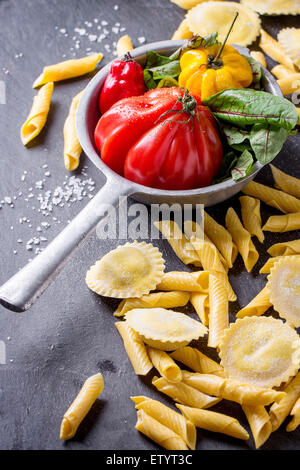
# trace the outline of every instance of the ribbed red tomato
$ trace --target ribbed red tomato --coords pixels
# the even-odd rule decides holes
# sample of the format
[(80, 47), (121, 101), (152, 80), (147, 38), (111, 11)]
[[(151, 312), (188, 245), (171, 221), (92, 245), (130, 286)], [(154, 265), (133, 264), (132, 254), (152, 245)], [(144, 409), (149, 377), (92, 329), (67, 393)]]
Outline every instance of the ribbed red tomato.
[(120, 100), (114, 106), (100, 118), (95, 131), (95, 141), (104, 162), (115, 171), (126, 178), (137, 183), (154, 188), (173, 190), (191, 189), (210, 185), (220, 166), (223, 154), (221, 140), (213, 117), (208, 108), (201, 105), (198, 99), (188, 94), (186, 90), (174, 87), (151, 90), (142, 96)]

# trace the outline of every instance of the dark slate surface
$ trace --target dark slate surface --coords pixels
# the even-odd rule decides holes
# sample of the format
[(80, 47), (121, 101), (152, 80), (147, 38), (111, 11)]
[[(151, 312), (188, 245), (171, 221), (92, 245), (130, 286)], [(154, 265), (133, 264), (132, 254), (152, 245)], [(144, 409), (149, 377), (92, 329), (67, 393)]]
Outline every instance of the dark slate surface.
[[(0, 307), (0, 339), (6, 343), (7, 365), (0, 365), (0, 449), (159, 449), (135, 430), (136, 412), (128, 396), (140, 393), (169, 402), (150, 386), (150, 379), (138, 378), (134, 374), (114, 325), (112, 314), (116, 302), (100, 298), (87, 289), (84, 279), (87, 268), (108, 251), (118, 245), (118, 241), (102, 241), (93, 236), (69, 264), (56, 281), (27, 313), (15, 314)], [(83, 2), (79, 0), (0, 0), (0, 42), (1, 46), (0, 79), (5, 82), (7, 105), (0, 104), (0, 199), (24, 193), (14, 201), (14, 208), (5, 203), (0, 210), (1, 246), (0, 284), (12, 275), (33, 256), (25, 247), (25, 241), (38, 234), (35, 229), (43, 221), (51, 222), (51, 227), (42, 234), (50, 241), (61, 229), (86, 203), (88, 199), (54, 210), (57, 221), (38, 212), (36, 181), (46, 178), (45, 189), (52, 189), (62, 184), (67, 173), (63, 166), (62, 153), (63, 144), (62, 129), (71, 99), (87, 83), (88, 79), (70, 81), (56, 86), (46, 129), (29, 149), (23, 147), (19, 138), (19, 129), (29, 110), (34, 93), (31, 87), (33, 81), (41, 71), (42, 66), (72, 57), (74, 50), (78, 57), (85, 55), (86, 48), (105, 52), (105, 61), (111, 60), (112, 55), (104, 50), (103, 44), (111, 42), (125, 32), (114, 34), (110, 28), (119, 21), (138, 46), (138, 38), (144, 36), (148, 42), (170, 38), (185, 13), (167, 0), (114, 0), (90, 0)], [(59, 440), (59, 427), (64, 412), (86, 378), (99, 370), (103, 372), (105, 384), (103, 393), (73, 440), (65, 444)], [(265, 261), (267, 247), (276, 242), (296, 238), (299, 234), (290, 233), (281, 235), (267, 234), (264, 247), (257, 244), (261, 257), (253, 273), (247, 274), (239, 258), (230, 277), (239, 299), (235, 304), (229, 304), (232, 315), (255, 296), (264, 285), (265, 277), (257, 273)], [(254, 449), (253, 441), (241, 442), (232, 438), (199, 430), (198, 435), (198, 449)], [(300, 178), (299, 157), (299, 135), (290, 139), (274, 163), (280, 168)], [(93, 43), (86, 37), (81, 38), (79, 49), (75, 49), (74, 28), (79, 27), (99, 35), (94, 18), (108, 21), (109, 38), (101, 44)], [(300, 441), (300, 432), (286, 433), (283, 427), (264, 445), (263, 449), (298, 449)], [(297, 26), (298, 18), (288, 17), (272, 18), (263, 17), (263, 26), (273, 35), (283, 26)], [(157, 243), (163, 252), (168, 270), (183, 268), (165, 241)], [(247, 423), (239, 406), (224, 401), (215, 408), (235, 416), (247, 427)], [(238, 197), (210, 210), (211, 214), (223, 223), (225, 211), (229, 205), (239, 208)], [(100, 188), (105, 180), (86, 158), (82, 158), (87, 173)], [(270, 171), (267, 167), (259, 174), (258, 181), (271, 183)], [(277, 211), (262, 206), (263, 220)], [(18, 221), (23, 217), (30, 219), (30, 223)], [(25, 170), (27, 174), (25, 181), (20, 180)], [(31, 191), (35, 196), (31, 199), (26, 197)], [(47, 169), (51, 176), (43, 176)], [(116, 3), (119, 7), (118, 11), (113, 8)], [(41, 167), (48, 163), (48, 169)], [(94, 23), (90, 27), (85, 22)]]

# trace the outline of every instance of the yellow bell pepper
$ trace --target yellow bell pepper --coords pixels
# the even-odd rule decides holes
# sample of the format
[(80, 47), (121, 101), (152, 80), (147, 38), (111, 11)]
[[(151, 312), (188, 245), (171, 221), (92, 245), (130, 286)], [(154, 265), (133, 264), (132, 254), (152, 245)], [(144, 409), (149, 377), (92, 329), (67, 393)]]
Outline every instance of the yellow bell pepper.
[(220, 44), (216, 44), (206, 48), (201, 48), (189, 50), (182, 55), (180, 62), (181, 72), (179, 76), (179, 86), (187, 88), (190, 92), (203, 100), (210, 96), (226, 89), (239, 88), (246, 88), (252, 83), (253, 77), (251, 68), (247, 60), (233, 47), (229, 45), (225, 45), (223, 50), (218, 59), (217, 56), (221, 46)]

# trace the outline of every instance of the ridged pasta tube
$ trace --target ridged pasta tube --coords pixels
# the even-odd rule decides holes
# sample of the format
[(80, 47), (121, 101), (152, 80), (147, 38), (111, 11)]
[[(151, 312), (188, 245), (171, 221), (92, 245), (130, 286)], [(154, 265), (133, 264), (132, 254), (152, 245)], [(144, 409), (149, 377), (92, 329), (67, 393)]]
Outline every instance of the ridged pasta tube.
[(203, 325), (208, 326), (209, 320), (208, 321), (209, 315), (209, 296), (206, 294), (204, 294), (196, 292), (192, 292), (190, 295), (190, 301), (193, 306), (195, 309)]
[(273, 431), (277, 430), (291, 411), (295, 403), (299, 397), (300, 391), (300, 372), (298, 372), (291, 382), (288, 383), (283, 389), (285, 396), (278, 403), (274, 403), (270, 409), (270, 417), (272, 425), (272, 429)]
[(160, 374), (163, 377), (170, 382), (175, 383), (180, 382), (182, 378), (181, 370), (171, 357), (164, 351), (153, 348), (149, 346), (147, 348), (148, 355), (153, 365)]
[(286, 232), (300, 229), (300, 210), (299, 212), (282, 215), (274, 216), (270, 216), (267, 221), (263, 228), (264, 231), (277, 232), (283, 233)]
[(260, 211), (260, 202), (258, 199), (247, 196), (242, 196), (238, 199), (240, 200), (242, 217), (243, 224), (245, 228), (250, 234), (252, 236), (256, 236), (259, 241), (263, 243), (264, 239), (264, 235), (262, 229), (262, 223)]
[(160, 283), (156, 287), (157, 290), (168, 291), (176, 290), (189, 292), (201, 292), (207, 294), (209, 287), (209, 272), (207, 271), (188, 272), (182, 271), (172, 271), (170, 272), (164, 273)]
[(186, 419), (192, 422), (196, 427), (210, 431), (224, 434), (240, 439), (245, 440), (249, 440), (249, 435), (247, 431), (241, 426), (237, 419), (223, 414), (207, 410), (198, 409), (185, 406), (184, 405), (176, 404), (177, 408), (182, 412)]
[(268, 405), (285, 397), (285, 393), (276, 391), (271, 389), (257, 387), (253, 385), (244, 384), (232, 379), (219, 377), (211, 374), (205, 374), (193, 373), (186, 371), (182, 371), (182, 379), (184, 383), (206, 394), (213, 395), (225, 399), (239, 403), (242, 405), (246, 404), (249, 405)]
[(294, 240), (275, 244), (270, 247), (267, 251), (271, 256), (284, 256), (291, 255), (300, 254), (300, 239), (296, 239), (298, 240)]
[(65, 168), (70, 171), (73, 171), (78, 168), (79, 164), (80, 157), (82, 150), (82, 148), (78, 139), (77, 134), (75, 121), (76, 119), (76, 113), (79, 102), (82, 95), (84, 91), (82, 91), (73, 98), (67, 119), (66, 119), (63, 132), (64, 136), (64, 160)]
[(189, 346), (185, 346), (171, 353), (170, 356), (177, 361), (182, 363), (191, 369), (196, 372), (207, 374), (216, 374), (214, 375), (224, 376), (224, 370), (222, 366), (207, 356), (197, 349)]
[(264, 202), (268, 205), (274, 207), (284, 213), (289, 213), (300, 212), (300, 200), (284, 192), (267, 186), (253, 181), (250, 181), (242, 190), (242, 192), (248, 195), (259, 199)]
[(288, 68), (288, 69), (295, 70), (292, 60), (288, 57), (278, 41), (277, 41), (264, 30), (262, 28), (260, 32), (261, 34), (260, 41), (259, 45), (262, 50), (275, 61), (278, 62)]
[(210, 275), (209, 280), (209, 301), (210, 303), (209, 320), (208, 347), (218, 347), (224, 330), (229, 327), (228, 299), (228, 293), (226, 288), (222, 282), (213, 275)]
[(83, 420), (90, 410), (95, 401), (102, 391), (104, 386), (103, 378), (101, 372), (88, 378), (83, 385), (79, 393), (69, 408), (64, 415), (63, 420), (61, 424), (60, 435), (60, 439), (65, 440), (73, 438), (80, 424)]
[(246, 416), (252, 432), (256, 448), (260, 447), (266, 442), (270, 435), (272, 431), (272, 427), (269, 415), (266, 410), (264, 406), (260, 405), (248, 406), (250, 405), (243, 405), (243, 410)]
[(300, 199), (300, 179), (294, 177), (285, 173), (274, 166), (274, 165), (270, 164), (270, 165), (275, 183), (276, 188), (277, 188), (299, 199)]
[(180, 436), (183, 439), (190, 449), (194, 450), (196, 442), (196, 432), (195, 425), (190, 421), (186, 419), (181, 415), (169, 407), (158, 401), (152, 399), (145, 396), (136, 396), (130, 398), (136, 405), (136, 410), (142, 410), (150, 416), (162, 424), (170, 429), (176, 434)]
[(268, 288), (264, 287), (250, 302), (237, 313), (237, 318), (243, 318), (247, 316), (260, 316), (264, 314), (272, 305), (270, 301), (269, 296)]
[(139, 334), (124, 322), (116, 322), (115, 325), (123, 340), (126, 352), (136, 374), (139, 375), (147, 375), (153, 366), (148, 356), (146, 348)]
[(172, 308), (184, 306), (188, 303), (190, 296), (189, 292), (177, 291), (171, 291), (169, 292), (162, 292), (152, 293), (145, 295), (140, 298), (131, 298), (122, 300), (118, 307), (114, 313), (114, 316), (119, 317), (123, 316), (129, 311), (133, 309), (140, 308)]
[(286, 429), (287, 432), (293, 431), (299, 426), (300, 422), (300, 397), (299, 397), (292, 409), (290, 414), (291, 414), (293, 418), (292, 419), (287, 426)]

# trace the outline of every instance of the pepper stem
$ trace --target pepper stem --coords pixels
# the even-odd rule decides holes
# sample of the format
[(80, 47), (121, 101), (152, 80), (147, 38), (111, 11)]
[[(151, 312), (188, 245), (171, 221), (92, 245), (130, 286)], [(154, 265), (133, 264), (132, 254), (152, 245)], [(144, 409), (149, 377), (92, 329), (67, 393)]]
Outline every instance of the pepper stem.
[(225, 38), (220, 49), (219, 50), (217, 55), (214, 60), (214, 62), (217, 62), (219, 59), (222, 53), (226, 43), (234, 25), (237, 18), (239, 14), (239, 12), (237, 11), (229, 29)]

